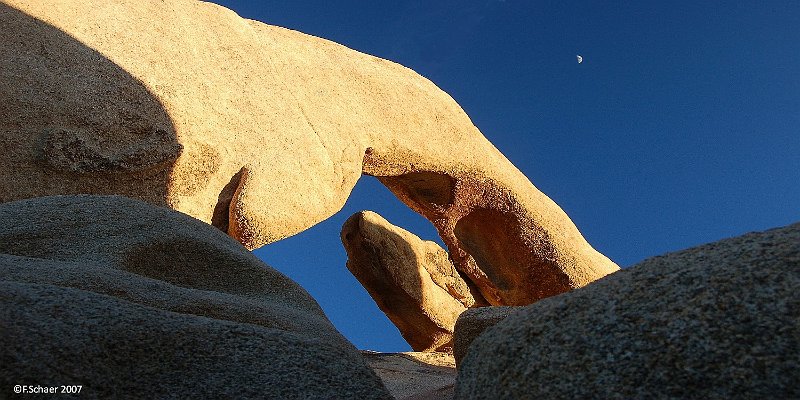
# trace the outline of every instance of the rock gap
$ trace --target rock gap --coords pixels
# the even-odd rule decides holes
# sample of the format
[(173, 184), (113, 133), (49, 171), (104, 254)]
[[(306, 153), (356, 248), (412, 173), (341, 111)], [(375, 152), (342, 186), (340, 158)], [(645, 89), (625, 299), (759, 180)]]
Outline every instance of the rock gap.
[[(287, 275), (310, 293), (322, 307), (328, 317), (341, 332), (359, 348), (383, 351), (412, 351), (402, 338), (397, 328), (377, 306), (366, 290), (346, 268), (347, 257), (340, 239), (341, 228), (347, 218), (359, 211), (372, 210), (395, 222), (424, 239), (437, 242), (440, 246), (444, 246), (435, 229), (426, 219), (401, 202), (374, 177), (362, 176), (356, 184), (342, 209), (331, 217), (298, 234), (256, 249), (253, 253), (269, 265)], [(363, 321), (357, 328), (351, 327), (353, 318)]]

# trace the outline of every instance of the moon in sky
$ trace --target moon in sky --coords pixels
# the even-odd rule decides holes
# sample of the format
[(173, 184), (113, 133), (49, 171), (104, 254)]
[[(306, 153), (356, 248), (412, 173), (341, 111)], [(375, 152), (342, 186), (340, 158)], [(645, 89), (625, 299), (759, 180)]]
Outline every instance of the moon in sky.
[(575, 56), (577, 57), (577, 61), (579, 64), (583, 62), (583, 57), (580, 55)]

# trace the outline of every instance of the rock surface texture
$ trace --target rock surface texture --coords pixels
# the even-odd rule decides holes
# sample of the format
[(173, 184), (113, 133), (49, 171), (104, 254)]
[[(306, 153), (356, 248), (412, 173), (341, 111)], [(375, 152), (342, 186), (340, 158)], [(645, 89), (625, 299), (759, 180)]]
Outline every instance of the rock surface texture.
[(650, 259), (578, 290), (536, 303), (510, 316), (477, 338), (459, 368), (456, 399), (575, 398), (726, 398), (800, 398), (800, 274), (800, 223), (786, 227), (742, 236)]
[(0, 343), (0, 381), (6, 393), (15, 384), (83, 385), (81, 398), (347, 398), (390, 399), (378, 377), (370, 370), (356, 349), (334, 329), (314, 300), (300, 286), (261, 262), (233, 239), (207, 224), (177, 212), (119, 196), (54, 196), (0, 204)]
[(243, 19), (223, 7), (195, 0), (153, 0), (53, 1), (1, 0), (0, 9), (0, 139), (0, 202), (43, 196), (85, 193), (123, 195), (179, 210), (226, 231), (250, 249), (298, 233), (339, 211), (362, 172), (377, 177), (404, 202), (433, 222), (447, 246), (456, 268), (473, 282), (490, 305), (522, 305), (582, 286), (619, 268), (586, 242), (566, 214), (543, 194), (485, 138), (451, 97), (408, 68), (302, 33)]
[(454, 326), (453, 347), (454, 362), (459, 366), (467, 353), (472, 342), (487, 329), (497, 324), (522, 307), (501, 306), (470, 308), (460, 314)]
[(379, 353), (364, 351), (362, 353), (370, 366), (381, 379), (389, 392), (397, 400), (448, 400), (453, 398), (456, 375), (456, 370), (452, 354), (435, 352)]
[(476, 303), (468, 286), (451, 263), (446, 252), (434, 242), (421, 240), (411, 233), (393, 225), (374, 212), (364, 211), (351, 216), (343, 226), (341, 238), (348, 255), (347, 267), (368, 291), (379, 307), (399, 329), (402, 335), (415, 351), (451, 351), (453, 328), (460, 313)]

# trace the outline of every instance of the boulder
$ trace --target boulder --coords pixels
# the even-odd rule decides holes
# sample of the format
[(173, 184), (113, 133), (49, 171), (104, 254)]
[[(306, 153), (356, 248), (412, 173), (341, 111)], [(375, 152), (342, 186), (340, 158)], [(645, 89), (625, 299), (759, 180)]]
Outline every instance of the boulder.
[(404, 202), (433, 222), (447, 246), (456, 268), (473, 282), (488, 302), (495, 305), (522, 305), (581, 286), (618, 269), (616, 265), (590, 246), (567, 216), (553, 201), (543, 194), (480, 133), (456, 102), (431, 82), (403, 66), (291, 30), (244, 19), (224, 7), (196, 0), (152, 0), (54, 1), (0, 0), (0, 146), (0, 203), (42, 196), (86, 193), (123, 195), (184, 212), (227, 232), (250, 249), (298, 233), (339, 211), (362, 172), (377, 177)]
[(402, 335), (415, 351), (451, 351), (453, 328), (458, 317), (466, 308), (475, 304), (475, 300), (468, 286), (451, 263), (446, 252), (434, 242), (422, 240), (415, 235), (390, 223), (374, 212), (365, 211), (352, 215), (344, 224), (340, 235), (348, 256), (347, 267), (368, 291), (379, 307), (399, 329)]
[(453, 342), (453, 352), (455, 365), (459, 365), (467, 353), (472, 342), (487, 329), (495, 325), (522, 307), (508, 306), (490, 306), (488, 307), (480, 307), (468, 309), (459, 315), (454, 327)]
[(0, 383), (7, 388), (17, 384), (60, 385), (83, 385), (81, 396), (92, 398), (167, 398), (177, 397), (222, 398), (390, 398), (379, 380), (353, 346), (335, 330), (315, 301), (297, 284), (260, 261), (236, 241), (211, 226), (181, 213), (119, 196), (53, 196), (0, 204), (0, 320), (4, 321), (0, 334)]
[(486, 331), (475, 340), (460, 367), (455, 396), (459, 399), (582, 398), (750, 398), (800, 398), (800, 291), (800, 223), (785, 227), (729, 239), (650, 259), (577, 290), (538, 302), (517, 312)]
[(456, 370), (452, 354), (437, 352), (380, 353), (368, 351), (363, 351), (362, 353), (370, 366), (381, 379), (389, 392), (397, 400), (447, 400), (453, 398), (456, 375)]

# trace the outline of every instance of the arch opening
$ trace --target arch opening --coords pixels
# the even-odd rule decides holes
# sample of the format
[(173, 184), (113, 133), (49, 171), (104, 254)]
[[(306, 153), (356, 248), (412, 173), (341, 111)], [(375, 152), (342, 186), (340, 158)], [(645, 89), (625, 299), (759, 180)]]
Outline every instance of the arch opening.
[(400, 352), (413, 350), (403, 338), (398, 329), (378, 307), (366, 290), (346, 268), (347, 256), (340, 239), (340, 233), (345, 220), (355, 213), (365, 210), (373, 210), (391, 221), (400, 222), (404, 228), (427, 240), (437, 242), (440, 246), (444, 246), (435, 229), (424, 217), (410, 209), (375, 178), (367, 175), (359, 179), (342, 209), (332, 216), (297, 234), (254, 250), (254, 254), (269, 265), (283, 273), (299, 284), (314, 297), (337, 329), (358, 348), (387, 352)]

